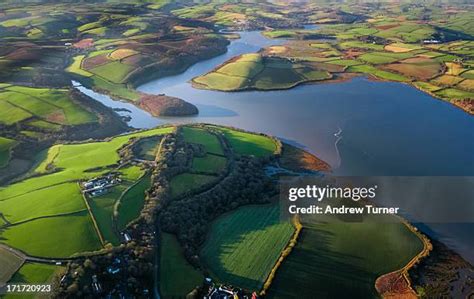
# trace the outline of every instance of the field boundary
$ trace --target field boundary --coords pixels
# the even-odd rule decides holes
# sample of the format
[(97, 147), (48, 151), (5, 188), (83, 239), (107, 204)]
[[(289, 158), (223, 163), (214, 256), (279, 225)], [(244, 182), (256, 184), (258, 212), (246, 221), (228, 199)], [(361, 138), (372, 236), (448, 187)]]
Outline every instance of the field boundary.
[[(118, 225), (118, 219), (120, 216), (119, 209), (122, 202), (123, 197), (134, 187), (142, 181), (147, 175), (151, 175), (151, 171), (147, 170), (131, 185), (128, 187), (122, 192), (117, 200), (114, 205), (113, 210), (113, 226), (114, 232), (118, 235), (116, 236), (120, 236), (120, 231)], [(132, 222), (141, 217), (139, 214), (135, 219), (126, 224), (125, 228), (126, 227)], [(146, 196), (145, 193), (144, 196)], [(151, 181), (151, 176), (150, 179)]]
[(78, 210), (69, 212), (60, 213), (56, 214), (39, 216), (23, 220), (16, 222), (11, 223), (11, 222), (2, 226), (0, 226), (1, 227), (8, 227), (22, 225), (22, 224), (37, 220), (51, 218), (59, 217), (68, 216), (80, 213), (88, 210), (86, 209), (80, 209), (82, 210)]
[[(13, 250), (10, 248), (6, 246), (0, 246), (0, 253), (1, 255), (2, 251), (8, 255), (9, 254), (14, 256), (18, 258), (18, 262), (16, 263), (15, 263), (14, 267), (9, 269), (9, 267), (6, 268), (6, 270), (0, 271), (0, 287), (2, 287), (9, 281), (10, 281), (14, 274), (22, 267), (26, 260), (25, 257), (15, 250)], [(4, 257), (1, 258), (4, 259)], [(8, 266), (10, 265), (5, 265)]]
[(298, 216), (294, 216), (291, 221), (294, 227), (295, 231), (285, 247), (281, 252), (280, 256), (268, 275), (263, 285), (263, 287), (259, 294), (262, 296), (264, 296), (270, 287), (272, 283), (277, 271), (288, 255), (289, 255), (296, 244), (300, 234), (303, 227)]
[(85, 203), (89, 214), (93, 223), (94, 229), (95, 229), (100, 241), (102, 246), (106, 245), (105, 244), (105, 240), (104, 237), (103, 237), (97, 222), (93, 213), (92, 209), (89, 204), (88, 200), (85, 194), (81, 192), (82, 197)]

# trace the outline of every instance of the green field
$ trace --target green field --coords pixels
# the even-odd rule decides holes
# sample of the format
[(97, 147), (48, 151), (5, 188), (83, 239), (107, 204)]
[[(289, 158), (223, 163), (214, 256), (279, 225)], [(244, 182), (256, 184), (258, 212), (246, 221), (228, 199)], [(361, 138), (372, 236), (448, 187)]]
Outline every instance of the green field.
[(101, 26), (101, 22), (99, 21), (95, 22), (93, 22), (87, 23), (78, 27), (77, 30), (81, 32), (89, 30), (100, 27)]
[(339, 44), (340, 47), (344, 49), (351, 48), (357, 48), (375, 50), (383, 50), (385, 46), (376, 44), (361, 42), (363, 41), (344, 41)]
[(0, 137), (0, 168), (5, 167), (8, 163), (10, 159), (12, 150), (16, 144), (16, 141), (8, 138), (2, 137)]
[[(173, 131), (172, 127), (160, 128), (123, 135), (104, 141), (75, 144), (58, 144), (51, 147), (46, 151), (38, 154), (38, 163), (33, 172), (42, 175), (29, 178), (13, 184), (0, 188), (0, 208), (5, 217), (11, 222), (20, 224), (8, 227), (0, 232), (0, 237), (3, 242), (31, 254), (40, 256), (65, 257), (81, 252), (100, 249), (101, 245), (78, 188), (77, 181), (95, 177), (109, 171), (109, 167), (115, 165), (120, 158), (117, 151), (132, 138), (148, 137), (156, 135), (161, 135)], [(109, 240), (114, 241), (110, 223), (113, 205), (116, 199), (98, 197), (93, 200), (91, 205), (102, 232)], [(136, 181), (143, 171), (134, 166), (121, 169), (124, 179), (131, 181)], [(126, 222), (139, 215), (137, 211), (142, 204), (130, 204), (126, 201), (131, 213), (124, 213)], [(50, 172), (51, 168), (58, 171)], [(113, 193), (106, 196), (113, 197)]]
[(13, 124), (34, 116), (38, 118), (55, 124), (66, 125), (76, 125), (94, 122), (98, 120), (95, 115), (81, 107), (70, 99), (70, 95), (68, 90), (22, 87), (24, 86), (11, 86), (3, 89), (0, 93), (0, 121), (6, 124)]
[(213, 222), (206, 242), (201, 252), (202, 259), (209, 270), (217, 280), (228, 282), (234, 285), (251, 290), (260, 290), (268, 275), (294, 232), (294, 228), (290, 222), (281, 222), (279, 205), (272, 205), (243, 207), (225, 215)]
[(79, 55), (74, 57), (73, 58), (73, 62), (66, 70), (66, 71), (77, 74), (83, 76), (88, 77), (93, 76), (93, 74), (81, 68), (81, 66), (82, 62), (85, 57), (85, 55)]
[(413, 23), (407, 23), (405, 24), (401, 24), (392, 28), (380, 31), (375, 34), (377, 36), (396, 40), (400, 39), (408, 43), (415, 43), (421, 41), (419, 40), (427, 39), (431, 38), (436, 31), (431, 25), (425, 25)]
[(256, 75), (263, 70), (264, 67), (261, 55), (257, 54), (245, 54), (240, 57), (236, 62), (226, 64), (219, 69), (219, 73), (232, 76), (244, 77), (248, 78), (252, 78)]
[[(292, 88), (297, 85), (305, 82), (329, 79), (331, 77), (326, 71), (315, 68), (311, 65), (294, 64), (287, 59), (282, 58), (264, 57), (259, 54), (245, 54), (232, 60), (217, 68), (213, 71), (202, 76), (194, 78), (193, 81), (199, 87), (216, 90), (227, 91), (235, 91), (248, 89), (271, 90)], [(337, 52), (333, 49), (332, 52)]]
[(74, 212), (87, 209), (83, 200), (77, 183), (71, 182), (65, 182), (67, 183), (57, 184), (25, 193), (0, 201), (0, 209), (5, 217), (12, 223), (15, 223), (36, 218), (41, 217)]
[(101, 248), (100, 242), (91, 220), (89, 213), (86, 211), (66, 216), (59, 216), (47, 218), (42, 218), (24, 223), (16, 226), (12, 226), (2, 232), (1, 236), (3, 242), (15, 248), (18, 248), (31, 255), (49, 257), (68, 257), (78, 253), (97, 250)]
[[(0, 121), (3, 123), (7, 125), (11, 125), (29, 118), (32, 117), (32, 114), (9, 103), (9, 102), (2, 100), (0, 100)], [(0, 96), (1, 98), (1, 94), (0, 92)]]
[(287, 30), (275, 30), (271, 31), (266, 31), (265, 30), (264, 35), (270, 38), (293, 38), (297, 36), (297, 33), (293, 31)]
[(265, 156), (273, 154), (277, 147), (274, 140), (266, 136), (257, 134), (244, 132), (231, 129), (227, 128), (218, 128), (218, 130), (221, 130), (229, 141), (234, 151), (239, 154), (244, 155), (253, 155), (259, 157)]
[(441, 89), (441, 87), (425, 82), (417, 81), (418, 82), (414, 82), (414, 85), (421, 89), (429, 92), (433, 92), (437, 91)]
[(370, 65), (356, 65), (354, 66), (349, 66), (347, 70), (349, 72), (362, 73), (369, 74), (384, 80), (390, 80), (395, 81), (406, 82), (410, 80), (408, 78), (401, 75), (390, 72), (380, 70)]
[(90, 78), (90, 85), (98, 89), (119, 97), (125, 99), (132, 101), (137, 101), (140, 96), (138, 92), (134, 90), (129, 88), (124, 84), (119, 84), (108, 81), (100, 76), (95, 75)]
[(468, 79), (474, 79), (474, 70), (470, 70), (468, 71), (467, 71), (461, 74), (461, 77)]
[(371, 216), (364, 216), (363, 221), (345, 222), (335, 217), (304, 217), (303, 228), (296, 246), (279, 269), (268, 294), (268, 298), (344, 298), (347, 294), (351, 294), (351, 298), (379, 298), (374, 286), (375, 280), (380, 275), (399, 269), (404, 266), (417, 254), (424, 248), (420, 239), (405, 226), (394, 218), (389, 221)]
[[(44, 264), (27, 262), (20, 269), (12, 278), (9, 283), (32, 284), (46, 284), (52, 280), (58, 272), (60, 272), (63, 268), (63, 267)], [(29, 299), (42, 298), (42, 295), (28, 294), (10, 294), (2, 297), (4, 299), (14, 299), (18, 298), (25, 299)]]
[(8, 282), (10, 279), (15, 273), (22, 265), (24, 261), (21, 257), (11, 252), (7, 249), (0, 247), (0, 284)]
[(171, 179), (170, 184), (171, 193), (172, 197), (175, 197), (181, 195), (190, 190), (198, 188), (217, 179), (215, 176), (197, 174), (187, 173), (183, 173), (175, 176)]
[(100, 231), (104, 239), (114, 245), (118, 245), (120, 242), (118, 232), (123, 229), (131, 221), (137, 218), (139, 215), (144, 203), (144, 191), (150, 187), (150, 175), (146, 175), (141, 180), (140, 178), (145, 172), (138, 167), (133, 166), (120, 169), (122, 181), (121, 184), (112, 188), (104, 195), (97, 197), (89, 197), (88, 200), (94, 216), (97, 222)]
[(227, 159), (223, 157), (210, 154), (206, 154), (206, 156), (204, 157), (193, 157), (192, 170), (195, 171), (208, 172), (212, 172), (217, 174), (219, 173), (225, 168)]
[(474, 92), (470, 92), (457, 89), (453, 88), (447, 88), (436, 92), (436, 94), (444, 98), (451, 99), (470, 99), (474, 98)]
[(151, 175), (149, 174), (141, 178), (139, 182), (128, 190), (121, 199), (117, 217), (118, 223), (118, 229), (124, 229), (128, 223), (137, 218), (143, 208), (145, 201), (145, 191), (151, 187)]
[(365, 62), (372, 64), (384, 64), (391, 63), (396, 61), (413, 57), (413, 54), (407, 53), (401, 53), (381, 52), (370, 52), (359, 56), (359, 59)]
[(127, 75), (133, 70), (132, 66), (121, 63), (118, 61), (114, 61), (98, 66), (89, 70), (89, 72), (93, 73), (113, 83), (123, 83)]
[(101, 234), (106, 242), (110, 242), (114, 245), (118, 245), (120, 241), (118, 236), (114, 229), (114, 224), (113, 220), (114, 214), (114, 208), (115, 204), (120, 197), (127, 186), (123, 184), (118, 186), (111, 188), (107, 194), (89, 199), (89, 204), (92, 210), (93, 215), (97, 222)]
[(139, 179), (144, 173), (144, 171), (141, 167), (132, 165), (133, 166), (123, 167), (125, 168), (120, 168), (121, 178), (128, 181), (129, 184), (133, 183)]
[(184, 127), (182, 130), (184, 138), (186, 142), (195, 143), (204, 145), (207, 152), (222, 155), (224, 154), (222, 147), (218, 138), (212, 134), (203, 129), (199, 128), (191, 127)]
[(46, 283), (58, 269), (61, 269), (61, 267), (51, 265), (26, 262), (20, 269), (12, 278), (10, 282), (19, 283)]
[(230, 76), (218, 73), (210, 73), (203, 76), (201, 76), (193, 79), (193, 82), (197, 83), (207, 88), (219, 90), (224, 91), (230, 91), (237, 90), (241, 89), (245, 87), (248, 80), (247, 78), (234, 76)]
[(139, 142), (138, 145), (138, 158), (151, 161), (154, 161), (159, 147), (159, 144), (161, 140), (160, 138), (148, 138), (150, 139), (145, 139)]
[(186, 260), (183, 254), (180, 246), (174, 235), (165, 233), (162, 233), (161, 238), (161, 251), (159, 271), (160, 287), (160, 293), (163, 299), (183, 298), (194, 288), (201, 285), (204, 279), (203, 275), (192, 267)]
[(287, 89), (295, 86), (307, 80), (300, 73), (293, 69), (291, 65), (287, 65), (284, 67), (267, 67), (260, 73), (258, 77), (254, 78), (253, 86), (258, 89), (264, 90), (281, 89)]

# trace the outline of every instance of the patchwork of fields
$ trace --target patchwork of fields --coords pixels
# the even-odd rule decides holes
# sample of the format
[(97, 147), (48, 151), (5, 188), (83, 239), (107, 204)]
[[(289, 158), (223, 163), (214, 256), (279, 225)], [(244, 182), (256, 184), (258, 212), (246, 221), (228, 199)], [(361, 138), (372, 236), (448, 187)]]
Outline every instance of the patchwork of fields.
[(378, 298), (374, 283), (376, 278), (381, 275), (401, 268), (423, 249), (423, 242), (403, 224), (395, 219), (378, 219), (374, 216), (365, 216), (361, 222), (344, 221), (335, 217), (327, 218), (310, 216), (302, 218), (303, 229), (296, 245), (291, 254), (287, 257), (278, 271), (268, 293), (268, 298), (309, 298), (315, 296), (326, 298), (336, 298), (345, 297), (349, 292), (352, 298)]
[[(149, 185), (149, 175), (133, 185), (143, 173), (137, 166), (130, 166), (118, 169), (124, 184), (112, 188), (111, 192), (102, 197), (83, 197), (77, 182), (99, 176), (114, 169), (120, 159), (118, 151), (133, 138), (138, 138), (164, 134), (172, 131), (173, 127), (168, 127), (122, 135), (106, 141), (74, 144), (58, 144), (49, 149), (33, 172), (34, 176), (13, 184), (0, 188), (0, 210), (8, 223), (1, 232), (2, 242), (35, 256), (54, 257), (66, 257), (84, 252), (97, 250), (102, 247), (100, 240), (102, 235), (107, 241), (117, 244), (118, 240), (114, 230), (112, 218), (117, 218), (121, 229), (139, 215), (144, 199), (144, 191)], [(120, 197), (120, 204), (115, 212), (115, 205)]]
[(201, 128), (191, 127), (182, 127), (182, 133), (185, 141), (191, 143), (203, 146), (205, 154), (201, 157), (194, 157), (192, 163), (191, 171), (189, 172), (180, 174), (174, 177), (170, 182), (171, 193), (173, 197), (177, 197), (193, 190), (214, 182), (217, 180), (219, 174), (223, 171), (226, 166), (227, 160), (224, 155), (224, 151), (218, 138), (206, 130)]
[[(251, 289), (259, 289), (279, 255), (281, 250), (287, 243), (293, 232), (293, 226), (289, 223), (279, 223), (279, 212), (278, 207), (268, 205), (245, 207), (224, 216), (211, 225), (211, 235), (209, 244), (203, 246), (202, 257), (206, 265), (206, 271), (210, 271), (216, 279)], [(231, 156), (247, 156), (266, 157), (274, 154), (278, 146), (276, 141), (268, 136), (236, 130), (229, 128), (210, 125), (182, 126), (179, 131), (185, 141), (196, 147), (201, 148), (193, 158), (188, 171), (175, 176), (170, 180), (171, 195), (181, 201), (185, 201), (194, 194), (207, 191), (201, 188), (207, 185), (213, 186), (219, 182), (224, 171), (229, 167), (228, 163)], [(186, 270), (190, 275), (190, 281), (183, 273), (183, 268), (191, 267), (179, 251), (167, 252), (171, 248), (179, 245), (172, 235), (164, 233), (162, 241), (160, 280), (161, 292), (164, 297), (183, 296), (195, 286), (202, 283), (202, 273), (194, 271)], [(235, 255), (231, 255), (225, 248), (238, 237), (246, 236), (246, 241), (241, 244), (235, 243)], [(260, 239), (265, 239), (264, 246), (249, 252), (248, 248)], [(224, 259), (223, 254), (227, 254), (226, 270), (220, 264)], [(275, 236), (279, 237), (278, 246), (274, 246)], [(241, 275), (241, 279), (227, 280)], [(215, 259), (217, 253), (223, 259)], [(218, 230), (214, 235), (214, 227)], [(262, 252), (266, 252), (264, 256), (260, 256)], [(273, 254), (267, 254), (270, 249)]]
[(0, 122), (7, 125), (11, 125), (21, 122), (29, 122), (29, 125), (37, 128), (54, 130), (63, 125), (78, 125), (97, 121), (96, 116), (72, 101), (68, 90), (38, 88), (34, 88), (19, 86), (9, 86), (0, 89), (0, 104), (2, 108), (0, 111)]
[[(293, 298), (310, 297), (316, 294), (323, 297), (338, 297), (350, 291), (354, 298), (374, 298), (378, 296), (374, 286), (375, 279), (381, 275), (402, 267), (424, 248), (421, 240), (396, 218), (387, 221), (375, 216), (368, 216), (356, 221), (334, 217), (322, 218), (303, 218), (303, 229), (296, 246), (277, 271), (276, 276), (269, 290), (269, 298)], [(241, 207), (219, 217), (211, 223), (205, 243), (201, 247), (199, 255), (205, 269), (216, 282), (220, 281), (251, 290), (260, 290), (268, 275), (294, 232), (294, 228), (290, 222), (281, 222), (279, 205), (272, 205), (247, 206)], [(178, 250), (164, 251), (178, 245), (172, 235), (164, 234), (161, 247), (161, 290), (166, 299), (185, 294), (184, 289), (190, 291), (202, 278), (200, 273), (192, 270)], [(214, 132), (221, 132), (236, 155), (253, 155), (263, 157), (274, 153), (277, 146), (272, 139), (262, 135), (248, 133), (223, 127), (206, 126)], [(208, 156), (210, 147), (219, 152), (218, 142), (211, 133), (199, 127), (186, 127), (181, 129), (186, 141), (205, 146)], [(174, 177), (171, 184), (173, 189), (173, 180), (184, 182), (184, 176), (189, 189), (198, 188), (201, 184), (190, 179), (197, 176), (191, 172)], [(185, 268), (192, 279), (188, 280), (182, 274)], [(319, 165), (320, 161), (312, 161)]]
[[(225, 91), (237, 91), (249, 89), (270, 90), (290, 88), (304, 82), (345, 78), (343, 73), (371, 75), (377, 79), (410, 83), (433, 96), (449, 101), (470, 113), (474, 111), (472, 101), (474, 94), (472, 68), (474, 64), (474, 43), (468, 35), (457, 35), (440, 27), (411, 21), (405, 22), (395, 19), (376, 17), (366, 24), (336, 25), (326, 25), (320, 29), (302, 30), (264, 30), (264, 35), (271, 38), (285, 38), (290, 40), (282, 46), (271, 46), (256, 54), (246, 54), (232, 59), (208, 73), (193, 79), (194, 87)], [(437, 40), (437, 36), (442, 36), (447, 42)], [(329, 39), (316, 39), (325, 36)]]
[(294, 64), (285, 59), (277, 58), (263, 57), (259, 54), (244, 54), (210, 73), (193, 79), (194, 86), (225, 91), (233, 91), (249, 89), (269, 90), (290, 88), (302, 83), (312, 81), (322, 80), (331, 78), (330, 74), (323, 70), (314, 69), (311, 64)]
[[(59, 140), (81, 140), (88, 128), (102, 129), (103, 120), (117, 116), (101, 112), (94, 102), (88, 103), (71, 88), (71, 78), (87, 87), (143, 106), (145, 95), (134, 88), (147, 80), (180, 73), (195, 62), (224, 53), (229, 40), (236, 37), (235, 31), (265, 28), (266, 37), (288, 39), (287, 44), (268, 47), (256, 53), (235, 57), (210, 72), (191, 80), (197, 88), (228, 91), (289, 89), (303, 83), (329, 80), (343, 80), (355, 74), (367, 75), (377, 79), (408, 83), (423, 91), (452, 103), (474, 114), (474, 25), (471, 7), (437, 3), (429, 6), (408, 2), (353, 5), (343, 1), (326, 6), (316, 1), (294, 5), (283, 1), (258, 2), (213, 1), (204, 3), (161, 1), (135, 1), (125, 4), (112, 1), (81, 5), (54, 3), (23, 7), (4, 2), (0, 15), (0, 169), (7, 173), (19, 168), (11, 177), (18, 179), (0, 187), (0, 242), (34, 256), (56, 259), (72, 257), (119, 245), (124, 232), (150, 202), (145, 195), (158, 175), (149, 169), (163, 161), (156, 160), (164, 134), (176, 131), (182, 144), (166, 166), (173, 167), (174, 162), (181, 167), (165, 185), (168, 204), (184, 203), (168, 218), (174, 234), (162, 233), (160, 239), (159, 289), (163, 299), (182, 298), (208, 275), (220, 282), (258, 291), (294, 232), (293, 225), (280, 219), (277, 204), (238, 206), (258, 202), (255, 198), (267, 198), (248, 189), (273, 191), (260, 186), (271, 185), (263, 169), (273, 155), (281, 153), (282, 143), (271, 137), (213, 125), (190, 125), (178, 128), (166, 127), (120, 135), (101, 141), (64, 142)], [(267, 298), (361, 298), (378, 298), (373, 282), (380, 275), (401, 268), (422, 249), (423, 244), (401, 221), (370, 216), (352, 221), (342, 218), (308, 217), (303, 219), (303, 228), (296, 245), (277, 271)], [(24, 257), (0, 246), (0, 282), (45, 283), (65, 268), (58, 266), (25, 262)], [(126, 255), (136, 257), (127, 267), (127, 286), (133, 285), (136, 275), (154, 269), (149, 255), (154, 244), (154, 225), (148, 225), (144, 244), (119, 246), (112, 250), (131, 249)], [(279, 166), (297, 171), (309, 165), (328, 170), (328, 165), (302, 150), (286, 147), (286, 157), (276, 157)], [(104, 195), (84, 192), (87, 181), (112, 173), (117, 178)], [(72, 276), (87, 277), (81, 283), (90, 288), (92, 275), (83, 273), (100, 266), (88, 259)], [(234, 169), (251, 169), (236, 176), (229, 175)], [(327, 24), (321, 27), (305, 26), (303, 30), (301, 24)], [(222, 187), (230, 176), (232, 185)], [(71, 291), (78, 298), (89, 293), (75, 293)], [(112, 253), (104, 259), (110, 263)]]
[(37, 141), (43, 141), (60, 135), (69, 130), (72, 131), (79, 126), (87, 126), (101, 122), (101, 116), (89, 107), (85, 107), (78, 96), (68, 89), (48, 88), (37, 88), (0, 83), (0, 126), (2, 130), (0, 138), (0, 181), (6, 177), (12, 177), (26, 171), (31, 164), (30, 157), (34, 154), (32, 149)]
[[(144, 95), (134, 89), (135, 82), (141, 76), (159, 77), (184, 69), (194, 61), (198, 61), (200, 56), (206, 57), (223, 50), (227, 42), (222, 38), (214, 34), (212, 30), (204, 27), (184, 26), (168, 21), (161, 15), (150, 14), (125, 18), (121, 15), (110, 14), (112, 15), (83, 24), (76, 29), (83, 39), (73, 45), (74, 47), (89, 50), (84, 54), (80, 54), (75, 56), (66, 71), (74, 75), (83, 84), (116, 97), (136, 102)], [(172, 36), (176, 34), (172, 39), (164, 37), (164, 32)], [(120, 27), (119, 31), (110, 30), (111, 26)], [(157, 39), (163, 38), (158, 44)]]

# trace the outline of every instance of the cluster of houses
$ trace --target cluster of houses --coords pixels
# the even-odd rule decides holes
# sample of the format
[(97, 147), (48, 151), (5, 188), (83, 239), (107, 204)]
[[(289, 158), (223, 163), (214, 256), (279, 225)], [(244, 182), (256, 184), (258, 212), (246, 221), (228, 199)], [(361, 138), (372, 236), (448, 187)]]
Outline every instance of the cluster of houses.
[(109, 188), (121, 183), (121, 180), (116, 173), (110, 173), (104, 176), (97, 177), (82, 183), (81, 188), (82, 186), (82, 192), (92, 197), (100, 196), (107, 193)]
[[(97, 297), (104, 298), (118, 298), (122, 299), (129, 298), (128, 293), (127, 295), (126, 285), (120, 284), (116, 284), (112, 290), (106, 291), (103, 287), (96, 274), (92, 276), (91, 286), (94, 293)], [(126, 257), (120, 258), (116, 257), (110, 265), (106, 269), (106, 271), (109, 276), (104, 279), (114, 281), (113, 277), (116, 277), (120, 275), (124, 275), (126, 276), (125, 272), (128, 266), (127, 262)], [(146, 288), (143, 288), (142, 291), (143, 298), (149, 298), (150, 290)]]
[(238, 289), (230, 286), (221, 285), (217, 286), (213, 283), (211, 278), (206, 278), (204, 285), (206, 289), (203, 299), (259, 299), (258, 295), (254, 292), (250, 295), (245, 293), (242, 289)]

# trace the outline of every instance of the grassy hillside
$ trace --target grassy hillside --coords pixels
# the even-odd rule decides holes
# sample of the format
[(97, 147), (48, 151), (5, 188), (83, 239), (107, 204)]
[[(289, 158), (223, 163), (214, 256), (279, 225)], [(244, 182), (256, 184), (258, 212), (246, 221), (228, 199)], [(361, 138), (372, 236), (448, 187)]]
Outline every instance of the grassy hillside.
[[(16, 183), (0, 188), (0, 209), (7, 220), (13, 224), (5, 228), (0, 233), (1, 241), (31, 254), (40, 256), (65, 257), (80, 252), (100, 249), (101, 245), (91, 217), (96, 219), (100, 230), (107, 240), (117, 242), (112, 227), (113, 206), (125, 187), (131, 185), (142, 173), (138, 167), (127, 167), (119, 170), (124, 181), (122, 185), (104, 197), (90, 199), (92, 216), (87, 210), (78, 185), (78, 181), (98, 176), (113, 169), (120, 158), (118, 151), (132, 138), (146, 137), (165, 134), (172, 131), (173, 127), (167, 127), (133, 133), (116, 137), (106, 141), (72, 144), (60, 144), (52, 146), (45, 152), (38, 155), (38, 165), (33, 172), (41, 175), (31, 177)], [(139, 210), (143, 203), (138, 196), (141, 192), (135, 193), (138, 189), (142, 190), (147, 184), (139, 184), (136, 189), (131, 189), (133, 201), (125, 194), (123, 203), (127, 211), (119, 214), (119, 221), (122, 226), (138, 216)]]
[(293, 64), (289, 60), (264, 56), (260, 54), (246, 54), (231, 60), (207, 74), (194, 78), (193, 81), (196, 87), (224, 91), (234, 91), (250, 89), (269, 90), (290, 88), (305, 82), (323, 80), (331, 78), (330, 74), (324, 70), (318, 69), (309, 64)]
[(161, 248), (159, 272), (160, 280), (160, 293), (164, 299), (182, 298), (194, 288), (202, 284), (204, 277), (200, 272), (196, 270), (187, 262), (182, 253), (182, 250), (174, 235), (163, 233), (161, 237)]
[(294, 229), (290, 222), (281, 222), (279, 206), (274, 204), (272, 205), (243, 207), (221, 217), (213, 222), (206, 242), (201, 252), (203, 261), (217, 280), (228, 282), (237, 286), (252, 290), (259, 290), (262, 286), (272, 268), (293, 234)]
[(277, 147), (275, 141), (270, 138), (266, 136), (234, 130), (227, 128), (218, 128), (218, 130), (222, 131), (233, 149), (237, 154), (246, 155), (265, 156), (273, 154)]
[(182, 130), (184, 138), (187, 142), (192, 143), (202, 144), (205, 148), (207, 152), (215, 154), (223, 155), (223, 150), (218, 138), (205, 130), (200, 128), (190, 127), (184, 127)]
[(175, 197), (181, 195), (190, 190), (201, 187), (201, 186), (211, 182), (216, 179), (214, 176), (198, 174), (188, 173), (184, 173), (176, 176), (171, 179), (170, 184), (171, 193), (172, 197)]
[(395, 219), (378, 219), (374, 216), (364, 216), (363, 221), (345, 222), (334, 217), (324, 218), (314, 217), (304, 217), (302, 231), (296, 247), (283, 263), (277, 274), (268, 294), (268, 298), (312, 298), (316, 297), (331, 298), (340, 298), (350, 293), (352, 298), (379, 298), (374, 286), (376, 278), (381, 275), (398, 269), (406, 265), (408, 261), (422, 250), (424, 244), (407, 227)]
[(19, 86), (11, 86), (5, 88), (0, 91), (0, 101), (5, 109), (0, 112), (0, 122), (7, 124), (13, 124), (32, 117), (42, 120), (48, 123), (63, 125), (77, 125), (86, 123), (97, 122), (97, 117), (74, 102), (70, 98), (69, 90), (38, 88), (34, 88)]
[(1, 235), (3, 239), (2, 241), (13, 247), (18, 248), (31, 255), (49, 257), (67, 257), (77, 253), (97, 250), (101, 248), (101, 244), (95, 231), (88, 211), (84, 211), (66, 216), (58, 216), (47, 218), (42, 218), (24, 223), (16, 226), (11, 226), (4, 230)]
[(119, 229), (124, 229), (128, 223), (137, 218), (140, 214), (145, 202), (145, 191), (149, 189), (151, 185), (151, 175), (147, 174), (140, 179), (140, 181), (133, 186), (125, 193), (122, 196), (118, 210), (117, 223)]

